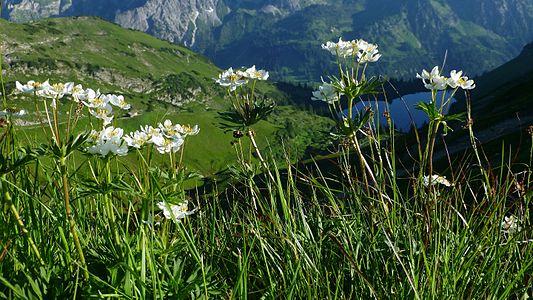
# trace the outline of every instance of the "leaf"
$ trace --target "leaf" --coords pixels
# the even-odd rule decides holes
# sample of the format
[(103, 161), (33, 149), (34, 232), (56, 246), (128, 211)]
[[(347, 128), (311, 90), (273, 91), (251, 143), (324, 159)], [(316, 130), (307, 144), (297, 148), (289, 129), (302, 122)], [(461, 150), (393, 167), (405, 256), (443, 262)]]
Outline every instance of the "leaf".
[(460, 113), (451, 115), (447, 115), (443, 117), (443, 120), (448, 121), (462, 121), (465, 115), (464, 111), (463, 113)]

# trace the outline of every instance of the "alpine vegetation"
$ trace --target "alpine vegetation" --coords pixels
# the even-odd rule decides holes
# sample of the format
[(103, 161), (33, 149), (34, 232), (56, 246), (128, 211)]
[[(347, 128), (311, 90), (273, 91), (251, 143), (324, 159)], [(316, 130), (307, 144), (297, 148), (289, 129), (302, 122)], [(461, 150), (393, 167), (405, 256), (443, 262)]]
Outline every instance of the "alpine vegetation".
[[(260, 147), (264, 137), (256, 129), (279, 109), (263, 90), (270, 73), (255, 66), (224, 70), (211, 83), (223, 91), (227, 110), (218, 114), (223, 129), (233, 134), (232, 144), (203, 145), (217, 150), (232, 146), (237, 161), (211, 178), (199, 176), (184, 154), (190, 137), (213, 134), (203, 126), (183, 124), (166, 115), (151, 123), (122, 117), (133, 107), (125, 96), (87, 88), (72, 82), (15, 82), (13, 92), (8, 94), (1, 76), (3, 108), (0, 112), (0, 189), (2, 194), (0, 216), (0, 299), (122, 298), (127, 299), (427, 299), (478, 299), (482, 298), (525, 299), (533, 296), (532, 168), (533, 144), (529, 144), (529, 161), (514, 164), (504, 144), (499, 162), (490, 158), (474, 132), (469, 93), (477, 85), (461, 71), (452, 70), (447, 77), (438, 66), (415, 75), (431, 97), (416, 106), (429, 117), (427, 125), (408, 134), (396, 133), (389, 111), (384, 112), (388, 124), (382, 124), (370, 106), (361, 109), (355, 104), (376, 101), (384, 92), (385, 78), (366, 74), (382, 57), (377, 45), (360, 39), (324, 43), (321, 47), (332, 55), (338, 69), (313, 91), (309, 101), (324, 101), (336, 126), (323, 129), (328, 138), (328, 152), (295, 164), (288, 149), (284, 160), (276, 159), (269, 147)], [(35, 130), (42, 132), (43, 142), (24, 139), (28, 129), (17, 125), (16, 118), (35, 117)], [(449, 132), (464, 130), (470, 149), (460, 156), (448, 150), (455, 143)], [(466, 113), (445, 114), (455, 93), (466, 93)], [(16, 100), (23, 96), (35, 106), (35, 111), (16, 109)], [(282, 139), (266, 142), (283, 145)]]

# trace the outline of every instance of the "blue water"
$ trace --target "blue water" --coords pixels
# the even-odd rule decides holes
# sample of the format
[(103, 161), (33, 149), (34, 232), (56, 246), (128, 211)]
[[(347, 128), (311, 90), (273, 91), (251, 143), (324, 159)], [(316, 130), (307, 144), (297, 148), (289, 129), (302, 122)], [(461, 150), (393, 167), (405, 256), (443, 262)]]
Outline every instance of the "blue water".
[[(359, 111), (364, 111), (365, 107), (371, 106), (377, 118), (379, 116), (380, 124), (387, 125), (387, 120), (382, 113), (389, 110), (391, 118), (396, 129), (402, 132), (408, 132), (413, 124), (413, 121), (417, 128), (419, 128), (428, 123), (427, 115), (422, 111), (416, 109), (416, 104), (421, 101), (429, 103), (431, 99), (431, 92), (428, 91), (405, 95), (401, 98), (396, 98), (391, 101), (391, 103), (387, 103), (384, 101), (366, 101), (357, 103), (354, 108), (354, 112)], [(456, 98), (452, 98), (449, 104), (445, 107), (444, 114), (448, 114), (448, 109), (452, 103), (456, 102)], [(437, 104), (440, 105), (443, 92), (441, 91), (437, 93)], [(448, 92), (444, 99), (448, 99), (449, 95)]]

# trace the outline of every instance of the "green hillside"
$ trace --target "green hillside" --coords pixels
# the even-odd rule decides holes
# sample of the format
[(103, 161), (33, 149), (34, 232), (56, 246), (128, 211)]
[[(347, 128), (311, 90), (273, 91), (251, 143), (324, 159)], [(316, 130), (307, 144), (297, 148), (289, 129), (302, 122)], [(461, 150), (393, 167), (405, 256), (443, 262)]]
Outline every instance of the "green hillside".
[[(102, 92), (123, 94), (132, 105), (132, 109), (136, 116), (120, 118), (115, 122), (127, 130), (137, 130), (139, 125), (156, 123), (168, 118), (176, 123), (199, 124), (202, 133), (190, 141), (186, 153), (189, 166), (201, 171), (205, 175), (211, 175), (227, 167), (235, 157), (231, 145), (232, 135), (219, 126), (222, 121), (217, 113), (229, 108), (229, 102), (224, 97), (225, 91), (216, 85), (214, 80), (221, 71), (204, 57), (185, 48), (155, 38), (139, 31), (128, 30), (94, 17), (49, 19), (25, 24), (11, 23), (0, 19), (0, 49), (4, 55), (3, 66), (7, 92), (14, 90), (14, 81), (25, 82), (32, 79), (59, 82), (73, 81), (95, 89), (100, 88)], [(287, 106), (280, 107), (270, 121), (257, 124), (256, 129), (260, 146), (279, 145), (278, 137), (284, 136), (286, 144), (296, 150), (295, 157), (302, 155), (309, 141), (320, 140), (320, 130), (328, 126), (330, 121)], [(288, 96), (269, 84), (262, 84), (259, 88), (262, 94), (280, 103), (287, 103)], [(284, 134), (286, 120), (294, 118), (295, 113), (314, 120), (307, 126), (292, 126), (296, 133)], [(11, 95), (11, 105), (31, 111), (35, 110), (31, 100)], [(33, 126), (21, 126), (28, 139), (39, 138), (40, 128)], [(21, 122), (31, 123), (31, 112)], [(281, 153), (281, 147), (274, 146), (273, 153)]]

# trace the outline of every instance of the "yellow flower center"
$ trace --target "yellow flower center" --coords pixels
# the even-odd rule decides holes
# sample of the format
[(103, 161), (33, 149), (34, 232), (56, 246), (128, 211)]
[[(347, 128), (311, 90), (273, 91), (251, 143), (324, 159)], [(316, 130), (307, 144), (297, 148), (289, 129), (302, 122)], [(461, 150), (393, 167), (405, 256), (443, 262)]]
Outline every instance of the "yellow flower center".
[(240, 77), (240, 76), (236, 74), (232, 74), (228, 76), (228, 79), (231, 81), (237, 81)]

